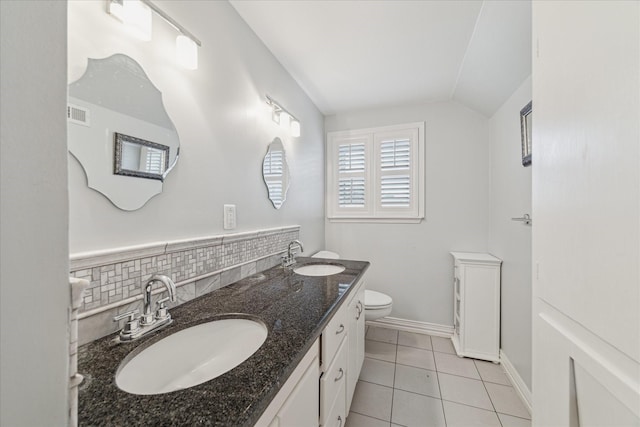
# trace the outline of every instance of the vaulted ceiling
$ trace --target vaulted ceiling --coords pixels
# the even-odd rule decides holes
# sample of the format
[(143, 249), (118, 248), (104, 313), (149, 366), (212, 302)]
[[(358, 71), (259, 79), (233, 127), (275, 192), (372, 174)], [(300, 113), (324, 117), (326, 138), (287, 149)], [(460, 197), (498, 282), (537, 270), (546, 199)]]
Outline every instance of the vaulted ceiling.
[(341, 112), (387, 106), (414, 104), (433, 101), (456, 100), (490, 117), (531, 72), (531, 0), (478, 1), (428, 0), (337, 0), (302, 0), (292, 1), (264, 0), (230, 0), (231, 4), (305, 91), (322, 112), (327, 115)]

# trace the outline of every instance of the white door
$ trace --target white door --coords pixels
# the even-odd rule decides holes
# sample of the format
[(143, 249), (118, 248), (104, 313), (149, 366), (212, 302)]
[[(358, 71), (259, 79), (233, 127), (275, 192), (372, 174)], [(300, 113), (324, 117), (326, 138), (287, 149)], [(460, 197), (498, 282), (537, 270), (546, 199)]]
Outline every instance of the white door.
[(640, 426), (640, 1), (533, 1), (533, 7), (533, 265), (533, 424), (539, 426)]

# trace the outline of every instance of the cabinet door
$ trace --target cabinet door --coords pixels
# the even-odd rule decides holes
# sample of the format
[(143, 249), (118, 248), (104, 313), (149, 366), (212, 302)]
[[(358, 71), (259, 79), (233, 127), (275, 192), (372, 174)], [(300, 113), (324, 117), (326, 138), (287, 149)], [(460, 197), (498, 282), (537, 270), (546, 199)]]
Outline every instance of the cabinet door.
[(466, 356), (487, 360), (499, 361), (499, 353), (500, 309), (500, 273), (499, 266), (491, 265), (465, 265), (461, 287), (462, 308), (461, 329), (460, 335), (462, 347)]
[[(341, 400), (340, 407), (344, 408), (345, 402), (344, 393), (346, 389), (346, 382), (348, 367), (347, 361), (348, 343), (348, 334), (338, 350), (334, 359), (329, 367), (322, 376), (320, 383), (320, 424), (326, 425), (332, 409), (335, 405), (336, 400)], [(341, 398), (337, 398), (338, 394)]]
[[(365, 286), (366, 285), (362, 284), (357, 296), (358, 303), (360, 307), (360, 313), (357, 319), (357, 332), (358, 336), (357, 343), (357, 358), (356, 383), (364, 361), (365, 353)], [(353, 386), (355, 390), (355, 382)]]
[(330, 321), (323, 331), (321, 339), (322, 341), (321, 351), (322, 355), (322, 372), (326, 372), (334, 357), (340, 345), (347, 334), (348, 328), (348, 307), (346, 303), (342, 306)]
[(348, 334), (348, 344), (349, 342), (348, 355), (347, 385), (346, 394), (346, 411), (348, 413), (359, 375), (364, 359), (364, 343), (365, 325), (364, 302), (364, 284), (361, 284), (349, 304), (348, 311), (348, 321), (349, 325)]
[(347, 411), (345, 411), (345, 389), (344, 387), (339, 390), (338, 395), (337, 395), (333, 406), (327, 417), (323, 421), (322, 427), (344, 427), (346, 421)]
[(319, 423), (319, 389), (318, 385), (319, 369), (319, 363), (317, 357), (304, 374), (279, 411), (277, 417), (278, 421), (277, 426), (284, 427), (317, 426)]

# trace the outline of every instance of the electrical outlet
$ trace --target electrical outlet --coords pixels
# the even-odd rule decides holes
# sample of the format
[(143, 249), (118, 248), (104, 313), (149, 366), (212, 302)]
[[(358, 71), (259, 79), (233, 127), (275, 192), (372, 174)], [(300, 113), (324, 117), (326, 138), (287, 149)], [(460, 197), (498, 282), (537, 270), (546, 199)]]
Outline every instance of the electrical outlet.
[(224, 230), (236, 229), (236, 205), (230, 204), (224, 204)]

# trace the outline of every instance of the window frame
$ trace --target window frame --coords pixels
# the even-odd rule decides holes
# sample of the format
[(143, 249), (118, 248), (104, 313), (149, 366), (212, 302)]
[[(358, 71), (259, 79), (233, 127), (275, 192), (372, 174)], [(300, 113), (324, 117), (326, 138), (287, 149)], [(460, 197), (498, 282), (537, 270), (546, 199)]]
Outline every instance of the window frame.
[[(421, 122), (410, 123), (388, 126), (328, 132), (326, 141), (326, 190), (325, 194), (326, 218), (331, 222), (419, 223), (424, 219), (425, 191), (425, 145), (424, 141), (425, 123)], [(410, 167), (408, 172), (410, 177), (410, 205), (406, 207), (383, 207), (381, 201), (381, 177), (397, 174), (393, 171), (383, 171), (381, 167), (381, 144), (385, 141), (410, 139)], [(365, 181), (365, 207), (339, 207), (339, 181), (341, 177), (348, 177), (349, 173), (339, 171), (338, 157), (340, 145), (359, 143), (365, 142), (365, 170), (363, 174)], [(359, 175), (353, 172), (352, 176)]]

